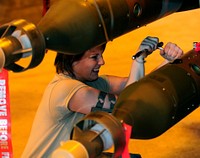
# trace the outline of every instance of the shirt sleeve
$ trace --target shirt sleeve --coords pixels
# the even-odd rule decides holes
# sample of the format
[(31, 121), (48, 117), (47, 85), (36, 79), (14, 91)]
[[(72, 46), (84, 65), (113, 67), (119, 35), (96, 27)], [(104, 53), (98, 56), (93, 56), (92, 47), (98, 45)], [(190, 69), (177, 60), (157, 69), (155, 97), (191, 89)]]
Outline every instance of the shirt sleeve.
[(90, 82), (86, 82), (87, 85), (97, 89), (104, 92), (109, 93), (110, 92), (110, 88), (108, 80), (106, 76), (107, 75), (104, 75), (100, 76), (97, 80)]
[(68, 105), (69, 102), (72, 96), (81, 88), (87, 86), (87, 85), (77, 80), (69, 79), (63, 79), (65, 80), (60, 80), (52, 89), (50, 96), (50, 110), (52, 114), (56, 115), (56, 117), (61, 118), (65, 116), (67, 114), (73, 112), (69, 110)]

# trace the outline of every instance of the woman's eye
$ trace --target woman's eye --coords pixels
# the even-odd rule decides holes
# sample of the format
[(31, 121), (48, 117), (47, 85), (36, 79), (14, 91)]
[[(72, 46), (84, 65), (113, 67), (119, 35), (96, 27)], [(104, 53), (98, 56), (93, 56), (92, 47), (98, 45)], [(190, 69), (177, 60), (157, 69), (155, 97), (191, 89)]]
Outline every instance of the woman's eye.
[(95, 60), (99, 59), (98, 58), (98, 56), (97, 55), (89, 57)]

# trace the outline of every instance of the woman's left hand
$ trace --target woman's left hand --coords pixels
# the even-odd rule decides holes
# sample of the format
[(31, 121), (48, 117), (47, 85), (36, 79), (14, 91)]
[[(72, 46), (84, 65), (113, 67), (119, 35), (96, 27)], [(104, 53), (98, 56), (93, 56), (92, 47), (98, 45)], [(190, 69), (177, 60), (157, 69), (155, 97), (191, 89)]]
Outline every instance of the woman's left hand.
[(168, 42), (165, 46), (163, 50), (160, 51), (160, 55), (164, 58), (169, 61), (174, 61), (174, 60), (179, 58), (182, 57), (183, 53), (183, 50), (175, 44), (170, 42)]

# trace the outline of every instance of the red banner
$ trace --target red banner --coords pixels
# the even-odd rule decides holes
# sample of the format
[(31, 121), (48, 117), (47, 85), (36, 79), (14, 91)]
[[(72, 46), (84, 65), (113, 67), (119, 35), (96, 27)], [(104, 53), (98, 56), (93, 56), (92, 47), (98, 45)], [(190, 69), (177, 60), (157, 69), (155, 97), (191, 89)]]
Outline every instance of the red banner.
[(48, 10), (50, 6), (50, 0), (43, 0), (43, 11), (42, 15), (44, 16)]
[(0, 158), (12, 158), (13, 156), (12, 150), (11, 133), (11, 126), (10, 101), (9, 93), (8, 80), (8, 74), (7, 70), (3, 69), (0, 74)]
[(126, 144), (123, 152), (121, 156), (123, 158), (130, 158), (130, 155), (128, 147), (131, 134), (132, 128), (131, 126), (125, 123), (123, 123), (124, 130), (125, 130)]

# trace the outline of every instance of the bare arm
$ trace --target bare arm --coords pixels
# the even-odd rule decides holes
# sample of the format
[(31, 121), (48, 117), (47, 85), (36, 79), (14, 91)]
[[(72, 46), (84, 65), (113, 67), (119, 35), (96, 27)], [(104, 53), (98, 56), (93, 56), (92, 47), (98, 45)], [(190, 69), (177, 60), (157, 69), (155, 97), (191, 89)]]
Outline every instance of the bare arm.
[(143, 61), (142, 57), (138, 57), (138, 58), (137, 60), (133, 60), (131, 67), (130, 73), (127, 81), (125, 87), (137, 81), (141, 78), (144, 77), (145, 73), (144, 60)]
[[(70, 110), (82, 113), (87, 114), (90, 112), (91, 112), (92, 107), (95, 107), (98, 101), (98, 99), (100, 92), (99, 90), (88, 86), (85, 86), (77, 91), (72, 97), (70, 100), (69, 105)], [(115, 95), (116, 100), (117, 98), (117, 97), (122, 91), (126, 86), (136, 81), (140, 78), (144, 76), (144, 64), (136, 61), (134, 60), (131, 67), (131, 71), (129, 77), (123, 77), (111, 76), (107, 76), (110, 88), (110, 92), (108, 93)], [(109, 109), (111, 103), (110, 103), (108, 95), (106, 95), (104, 102), (103, 107)]]
[[(100, 92), (99, 90), (88, 86), (85, 86), (77, 91), (72, 97), (69, 102), (69, 106), (70, 110), (78, 112), (85, 114), (89, 114), (87, 113), (91, 112), (91, 108), (96, 106)], [(110, 102), (108, 98), (108, 95), (106, 95), (104, 102), (103, 107), (109, 109), (110, 107)]]
[[(140, 56), (137, 60), (133, 60), (131, 67), (130, 73), (129, 77), (127, 77), (107, 76), (110, 87), (110, 92), (108, 93), (114, 94), (116, 98), (121, 93), (124, 88), (132, 83), (133, 83), (143, 77), (145, 73), (144, 70), (144, 56)], [(69, 104), (69, 108), (73, 111), (76, 111), (82, 113), (87, 114), (92, 111), (91, 110), (92, 107), (96, 106), (98, 99), (100, 91), (97, 89), (87, 86), (80, 89), (74, 94), (70, 100)], [(163, 51), (161, 51), (161, 55), (167, 60), (165, 62), (170, 60), (168, 59), (173, 59), (173, 60), (180, 57), (183, 53), (181, 49), (174, 44), (170, 43), (168, 43), (165, 47)], [(109, 95), (106, 95), (103, 108), (110, 108), (110, 102), (108, 96)]]
[(165, 60), (155, 69), (157, 69), (172, 61), (174, 61), (174, 60), (179, 58), (182, 57), (183, 53), (183, 51), (180, 47), (173, 43), (169, 42), (168, 42), (163, 49), (164, 50), (160, 50), (160, 54)]
[(130, 73), (128, 77), (123, 77), (111, 76), (107, 76), (108, 78), (111, 89), (111, 92), (110, 93), (118, 95), (122, 92), (123, 89), (132, 83), (134, 83), (134, 82), (139, 80), (140, 78), (144, 77), (145, 69), (144, 65), (144, 61), (140, 56), (137, 60), (133, 60), (132, 64), (131, 65)]
[[(90, 112), (91, 112), (91, 108), (96, 106), (97, 102), (99, 101), (98, 99), (100, 94), (100, 90), (88, 86), (84, 86), (75, 92), (75, 93), (71, 98), (69, 102), (68, 106), (70, 109), (70, 110), (82, 113), (87, 114)], [(103, 108), (105, 108), (109, 109), (110, 107), (111, 102), (109, 100), (109, 95), (110, 94), (112, 94), (117, 100), (117, 97), (125, 87), (127, 81), (127, 77), (108, 76), (107, 77), (107, 78), (110, 89), (109, 93), (107, 94), (104, 101)]]
[[(165, 60), (155, 69), (157, 69), (170, 62), (170, 61), (174, 61), (176, 59), (180, 58), (183, 54), (183, 50), (175, 44), (170, 42), (168, 42), (163, 49), (164, 50), (160, 50), (160, 54)], [(126, 85), (127, 86), (143, 77), (144, 77), (145, 74), (144, 59), (145, 58), (147, 57), (147, 54), (142, 54), (142, 55), (135, 59), (132, 64), (130, 74), (128, 79)], [(151, 37), (147, 37), (141, 44), (139, 50), (146, 49), (150, 52), (151, 52), (156, 49), (157, 49), (158, 39), (158, 38)]]

